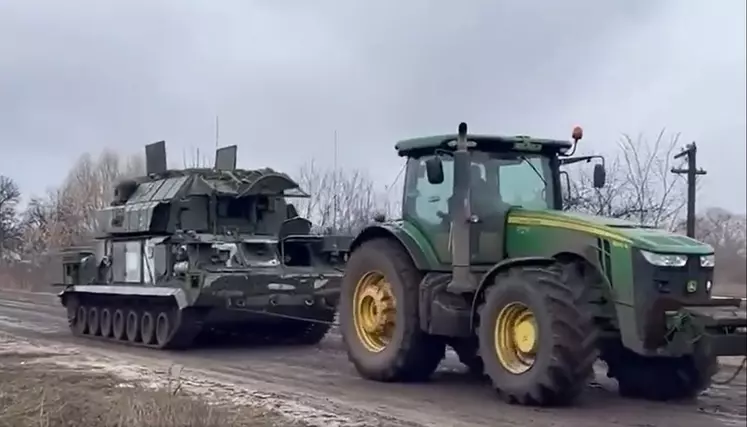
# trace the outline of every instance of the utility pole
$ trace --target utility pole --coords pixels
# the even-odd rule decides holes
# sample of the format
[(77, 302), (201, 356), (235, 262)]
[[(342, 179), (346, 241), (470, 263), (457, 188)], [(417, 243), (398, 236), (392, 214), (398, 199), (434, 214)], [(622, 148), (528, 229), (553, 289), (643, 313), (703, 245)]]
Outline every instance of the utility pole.
[(686, 233), (688, 237), (695, 238), (695, 226), (696, 212), (695, 208), (696, 188), (696, 177), (699, 175), (706, 175), (707, 172), (701, 168), (698, 170), (696, 160), (697, 149), (695, 141), (685, 147), (681, 152), (674, 156), (674, 159), (679, 159), (683, 157), (687, 158), (687, 169), (677, 168), (672, 168), (671, 172), (675, 174), (686, 174), (687, 186), (687, 206)]
[(334, 177), (333, 184), (334, 188), (333, 203), (333, 228), (335, 233), (337, 233), (338, 207), (338, 196), (339, 188), (338, 175), (337, 156), (338, 148), (337, 131), (335, 128), (334, 133), (334, 150), (333, 165)]

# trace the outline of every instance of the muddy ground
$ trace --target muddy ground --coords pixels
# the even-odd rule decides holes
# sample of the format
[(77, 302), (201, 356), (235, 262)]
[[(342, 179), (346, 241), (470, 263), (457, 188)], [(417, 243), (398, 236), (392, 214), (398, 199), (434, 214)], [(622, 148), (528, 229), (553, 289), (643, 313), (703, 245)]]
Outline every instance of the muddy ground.
[(241, 427), (305, 427), (269, 409), (236, 405), (229, 402), (217, 402), (185, 391), (179, 379), (170, 377), (162, 384), (155, 384), (151, 381), (123, 378), (116, 372), (80, 362), (74, 353), (59, 352), (0, 335), (0, 427), (198, 427), (232, 426)]
[(714, 294), (729, 297), (734, 297), (743, 298), (747, 297), (747, 284), (730, 283), (716, 283), (714, 286)]
[[(601, 425), (634, 427), (651, 426), (703, 427), (710, 426), (744, 426), (747, 422), (747, 385), (744, 371), (728, 385), (715, 385), (694, 402), (664, 404), (625, 399), (617, 396), (615, 383), (605, 377), (604, 365), (597, 366), (597, 379), (590, 386), (583, 401), (573, 408), (551, 409), (514, 406), (500, 402), (487, 384), (465, 375), (463, 367), (450, 355), (429, 384), (381, 384), (360, 379), (347, 359), (338, 333), (333, 330), (319, 346), (303, 348), (284, 347), (266, 348), (199, 348), (184, 352), (162, 352), (90, 341), (72, 337), (67, 327), (64, 312), (53, 295), (0, 290), (0, 347), (20, 346), (25, 348), (34, 347), (56, 354), (57, 363), (102, 370), (120, 378), (151, 381), (172, 377), (175, 369), (185, 390), (222, 403), (254, 410), (271, 410), (313, 426), (386, 426), (390, 427), (451, 426), (595, 427)], [(728, 359), (718, 379), (728, 377), (742, 359)]]

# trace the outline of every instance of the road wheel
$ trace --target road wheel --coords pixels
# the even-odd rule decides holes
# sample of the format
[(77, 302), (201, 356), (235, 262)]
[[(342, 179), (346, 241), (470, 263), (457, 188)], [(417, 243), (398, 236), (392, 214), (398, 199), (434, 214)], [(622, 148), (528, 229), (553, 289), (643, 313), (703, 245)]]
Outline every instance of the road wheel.
[(112, 317), (111, 310), (106, 307), (101, 310), (100, 317), (100, 330), (101, 336), (107, 338), (111, 336), (112, 330)]
[(593, 364), (597, 357), (596, 347), (593, 340), (587, 340), (583, 332), (589, 327), (583, 323), (590, 321), (583, 313), (584, 308), (576, 305), (572, 290), (562, 282), (562, 277), (556, 268), (516, 267), (498, 275), (493, 285), (487, 289), (484, 300), (479, 309), (479, 320), (478, 333), (481, 357), (488, 375), (501, 396), (508, 402), (535, 405), (555, 405), (568, 404), (575, 400), (584, 388), (593, 371)]
[(99, 311), (97, 307), (91, 307), (88, 312), (88, 330), (90, 335), (95, 336), (99, 335), (100, 327)]
[(123, 309), (116, 309), (113, 314), (112, 319), (112, 331), (113, 337), (117, 340), (123, 340), (125, 337), (125, 315)]
[(171, 320), (168, 312), (161, 311), (158, 315), (156, 319), (155, 332), (155, 336), (156, 344), (161, 348), (165, 347), (169, 342), (172, 332)]
[(133, 309), (130, 309), (127, 314), (126, 321), (126, 336), (128, 341), (133, 342), (137, 342), (141, 339), (140, 331), (140, 321), (139, 317), (138, 312)]
[(444, 357), (445, 345), (441, 339), (424, 333), (419, 326), (419, 286), (422, 276), (414, 266), (408, 254), (400, 244), (388, 239), (376, 239), (364, 243), (352, 253), (347, 263), (341, 291), (340, 308), (341, 333), (350, 359), (360, 374), (366, 378), (379, 381), (420, 381), (428, 379)]
[(718, 371), (719, 367), (717, 357), (713, 356), (709, 346), (705, 339), (701, 339), (695, 344), (693, 354), (676, 358), (672, 357), (645, 357), (623, 347), (619, 341), (611, 348), (606, 348), (601, 356), (608, 366), (608, 376), (615, 378), (618, 382), (619, 393), (625, 397), (658, 401), (681, 400), (695, 399), (701, 392), (710, 387), (712, 378)]
[(73, 324), (73, 332), (77, 335), (83, 335), (87, 333), (88, 329), (88, 323), (87, 318), (88, 310), (85, 305), (82, 304), (77, 307), (75, 317)]
[(140, 320), (140, 326), (142, 342), (146, 344), (152, 344), (155, 339), (155, 322), (153, 316), (149, 311), (144, 311)]

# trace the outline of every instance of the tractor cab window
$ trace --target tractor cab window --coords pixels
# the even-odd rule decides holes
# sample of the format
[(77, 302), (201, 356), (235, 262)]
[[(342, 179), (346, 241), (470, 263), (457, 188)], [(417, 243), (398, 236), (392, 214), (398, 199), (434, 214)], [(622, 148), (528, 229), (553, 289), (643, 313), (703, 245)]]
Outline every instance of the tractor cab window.
[(503, 201), (511, 205), (532, 209), (546, 209), (552, 206), (550, 197), (552, 189), (549, 185), (551, 178), (547, 159), (539, 156), (524, 156), (518, 160), (513, 160), (500, 166), (498, 179), (500, 195)]
[(492, 152), (475, 152), (473, 158), (471, 176), (471, 192), (473, 209), (484, 214), (488, 214), (494, 211), (504, 211), (510, 206), (517, 206), (536, 209), (545, 209), (552, 205), (551, 188), (546, 182), (550, 183), (551, 177), (549, 160), (544, 157), (527, 154)]
[[(472, 211), (480, 217), (485, 217), (504, 212), (511, 206), (519, 206), (532, 209), (546, 209), (552, 206), (552, 178), (548, 157), (531, 154), (522, 154), (502, 152), (489, 152), (475, 151), (472, 156), (470, 175), (470, 200)], [(446, 156), (442, 156), (444, 179), (440, 184), (432, 184), (428, 181), (425, 170), (426, 157), (411, 159), (406, 180), (405, 212), (425, 226), (439, 226), (448, 223), (453, 209), (453, 158)]]
[(417, 219), (430, 225), (441, 225), (444, 217), (449, 214), (449, 204), (453, 191), (453, 160), (447, 157), (443, 157), (444, 181), (438, 184), (431, 184), (426, 175), (425, 162), (429, 157), (411, 160), (412, 171), (408, 179), (409, 183), (407, 184), (405, 205), (408, 210), (412, 212)]

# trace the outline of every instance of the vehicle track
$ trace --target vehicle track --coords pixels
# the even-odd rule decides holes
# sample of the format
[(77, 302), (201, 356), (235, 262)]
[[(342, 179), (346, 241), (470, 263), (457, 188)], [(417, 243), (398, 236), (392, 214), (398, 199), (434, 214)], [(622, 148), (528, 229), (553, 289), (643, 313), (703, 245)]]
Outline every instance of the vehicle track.
[[(469, 377), (452, 354), (443, 363), (430, 384), (387, 384), (365, 381), (356, 375), (344, 352), (339, 334), (334, 329), (320, 345), (312, 347), (233, 347), (221, 346), (203, 347), (181, 352), (175, 352), (125, 346), (73, 337), (67, 325), (65, 311), (52, 294), (34, 294), (1, 290), (0, 295), (0, 331), (33, 339), (85, 348), (86, 353), (125, 357), (135, 363), (167, 369), (169, 365), (179, 364), (192, 374), (206, 377), (212, 380), (261, 390), (301, 402), (309, 406), (327, 410), (358, 422), (360, 426), (376, 425), (397, 426), (550, 426), (597, 427), (601, 422), (613, 426), (670, 426), (689, 427), (745, 425), (747, 421), (746, 386), (744, 373), (728, 385), (711, 387), (696, 403), (664, 404), (623, 399), (616, 394), (614, 382), (605, 379), (603, 365), (597, 368), (597, 380), (576, 408), (555, 409), (514, 406), (500, 402), (486, 383)], [(726, 367), (719, 377), (728, 377), (731, 369)]]

